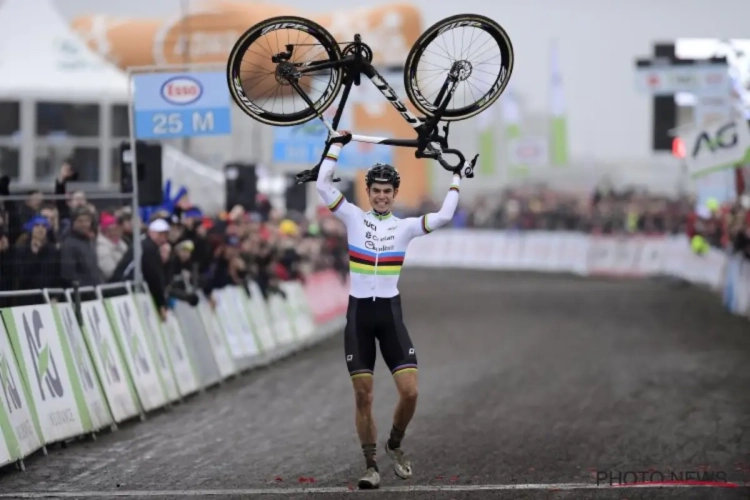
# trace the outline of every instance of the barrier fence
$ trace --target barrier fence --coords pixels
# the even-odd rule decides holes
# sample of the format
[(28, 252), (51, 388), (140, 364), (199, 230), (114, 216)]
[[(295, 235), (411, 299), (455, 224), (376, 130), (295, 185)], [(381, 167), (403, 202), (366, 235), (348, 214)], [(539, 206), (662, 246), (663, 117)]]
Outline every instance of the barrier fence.
[(50, 289), (27, 292), (44, 298), (43, 303), (2, 309), (0, 327), (0, 466), (15, 463), (24, 470), (23, 459), (38, 450), (46, 452), (46, 445), (97, 432), (137, 417), (145, 419), (148, 412), (171, 405), (251, 368), (269, 363), (340, 331), (348, 299), (348, 286), (333, 270), (312, 274), (307, 282), (284, 282), (281, 286), (282, 294), (271, 294), (266, 300), (257, 285), (225, 287), (215, 292), (216, 311), (202, 295), (196, 307), (178, 300), (163, 323), (150, 295), (128, 282), (73, 290)]
[[(348, 286), (334, 270), (312, 273), (304, 282), (283, 282), (282, 293), (264, 298), (256, 284), (226, 287), (214, 292), (215, 311), (203, 295), (195, 307), (178, 300), (163, 323), (149, 294), (127, 283), (75, 290), (42, 290), (31, 292), (44, 297), (44, 303), (0, 309), (0, 378), (2, 389), (0, 412), (0, 465), (15, 463), (23, 469), (23, 458), (53, 443), (96, 432), (136, 417), (145, 418), (146, 413), (174, 403), (254, 367), (266, 364), (342, 330), (348, 299)], [(600, 236), (562, 232), (515, 232), (472, 230), (442, 230), (411, 242), (405, 267), (452, 268), (570, 273), (585, 276), (642, 277), (668, 276), (706, 287), (722, 295), (729, 310), (750, 318), (750, 263), (712, 248), (703, 255), (694, 254), (685, 236)]]
[(437, 268), (444, 267), (519, 271), (572, 273), (585, 276), (640, 277), (667, 276), (706, 286), (716, 291), (722, 288), (729, 259), (727, 254), (714, 248), (701, 255), (692, 252), (688, 239), (684, 235), (644, 236), (599, 236), (573, 232), (553, 231), (532, 231), (526, 232), (471, 230), (440, 230), (426, 237), (413, 240), (409, 247), (404, 265), (408, 266)]
[(409, 267), (446, 268), (467, 268), (471, 269), (571, 273), (583, 276), (605, 276), (625, 278), (668, 277), (708, 288), (720, 295), (727, 309), (734, 314), (750, 319), (750, 262), (741, 255), (733, 254), (714, 248), (703, 254), (693, 252), (687, 237), (683, 235), (639, 236), (599, 236), (573, 232), (541, 231), (522, 232), (474, 230), (443, 230), (415, 240), (410, 244), (404, 266)]

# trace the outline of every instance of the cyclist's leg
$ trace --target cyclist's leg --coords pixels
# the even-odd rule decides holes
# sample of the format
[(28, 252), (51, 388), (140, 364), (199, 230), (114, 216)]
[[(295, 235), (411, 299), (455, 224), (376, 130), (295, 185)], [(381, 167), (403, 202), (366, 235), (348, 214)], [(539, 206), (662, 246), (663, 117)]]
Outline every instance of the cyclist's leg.
[(415, 350), (402, 317), (400, 296), (390, 299), (389, 309), (386, 313), (390, 320), (390, 324), (380, 332), (379, 338), (381, 353), (393, 376), (399, 395), (399, 399), (394, 412), (393, 423), (386, 450), (394, 462), (396, 474), (403, 478), (411, 477), (411, 466), (401, 450), (401, 441), (416, 409), (418, 392), (417, 361)]
[[(367, 469), (374, 468), (377, 472), (377, 467), (375, 459), (376, 439), (376, 427), (372, 413), (373, 391), (373, 373), (376, 356), (375, 336), (371, 327), (372, 318), (367, 317), (371, 315), (366, 306), (362, 311), (363, 301), (350, 297), (344, 338), (347, 367), (351, 378), (355, 396), (355, 424), (365, 458)], [(375, 479), (369, 478), (366, 487), (378, 487), (373, 483)]]

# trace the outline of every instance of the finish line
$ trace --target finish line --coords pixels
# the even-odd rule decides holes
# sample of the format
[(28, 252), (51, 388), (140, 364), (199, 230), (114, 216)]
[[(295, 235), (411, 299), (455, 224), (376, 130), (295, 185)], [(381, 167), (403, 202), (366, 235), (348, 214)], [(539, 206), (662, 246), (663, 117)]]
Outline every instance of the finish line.
[(362, 490), (346, 487), (317, 487), (222, 489), (192, 490), (140, 490), (86, 491), (57, 491), (0, 493), (0, 498), (89, 498), (138, 497), (162, 497), (179, 496), (186, 497), (209, 496), (218, 497), (240, 495), (282, 495), (355, 493), (362, 492), (371, 495), (379, 493), (449, 492), (509, 491), (514, 490), (540, 491), (577, 490), (653, 489), (668, 488), (724, 488), (733, 489), (750, 487), (750, 483), (738, 482), (706, 483), (694, 484), (672, 483), (647, 483), (604, 485), (599, 485), (588, 483), (508, 484), (482, 485), (422, 485), (395, 487), (384, 487), (374, 490)]

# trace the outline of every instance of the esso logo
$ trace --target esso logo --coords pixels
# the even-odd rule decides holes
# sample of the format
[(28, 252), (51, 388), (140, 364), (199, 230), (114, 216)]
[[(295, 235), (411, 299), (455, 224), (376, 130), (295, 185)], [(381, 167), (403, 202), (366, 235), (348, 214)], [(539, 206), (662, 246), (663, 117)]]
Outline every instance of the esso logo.
[(189, 77), (175, 77), (165, 82), (162, 87), (161, 92), (163, 99), (169, 103), (177, 105), (187, 105), (196, 102), (201, 96), (203, 92), (202, 87), (198, 81)]

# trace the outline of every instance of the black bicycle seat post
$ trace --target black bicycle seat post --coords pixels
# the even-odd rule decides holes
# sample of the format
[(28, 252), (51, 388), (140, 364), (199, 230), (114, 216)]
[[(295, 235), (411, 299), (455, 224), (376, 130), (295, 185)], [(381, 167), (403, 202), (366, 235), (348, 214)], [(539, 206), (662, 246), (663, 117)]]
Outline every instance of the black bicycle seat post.
[(361, 83), (362, 55), (361, 35), (356, 33), (354, 37), (355, 51), (354, 56), (353, 75), (354, 85), (358, 87)]

